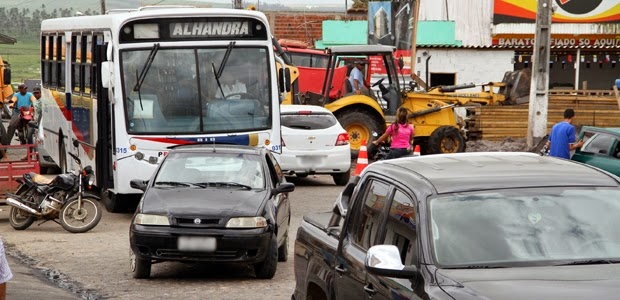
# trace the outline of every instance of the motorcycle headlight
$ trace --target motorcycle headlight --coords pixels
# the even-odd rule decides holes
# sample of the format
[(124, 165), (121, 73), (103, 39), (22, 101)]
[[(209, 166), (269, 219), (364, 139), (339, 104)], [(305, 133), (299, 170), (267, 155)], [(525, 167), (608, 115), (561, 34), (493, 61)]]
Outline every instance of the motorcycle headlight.
[(134, 223), (140, 225), (146, 225), (165, 226), (169, 226), (170, 224), (169, 220), (167, 216), (159, 215), (147, 214), (143, 214), (139, 213), (138, 215), (137, 213), (134, 219)]
[(227, 228), (262, 228), (267, 227), (267, 222), (265, 218), (263, 217), (240, 217), (236, 218), (232, 218), (227, 222), (226, 227)]

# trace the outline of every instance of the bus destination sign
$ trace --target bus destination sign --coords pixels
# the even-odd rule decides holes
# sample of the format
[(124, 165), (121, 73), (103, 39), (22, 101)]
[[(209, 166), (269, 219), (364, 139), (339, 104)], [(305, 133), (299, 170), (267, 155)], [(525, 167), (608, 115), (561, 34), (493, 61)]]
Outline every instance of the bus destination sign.
[(220, 21), (212, 22), (209, 21), (205, 22), (195, 22), (173, 23), (170, 24), (170, 38), (181, 38), (210, 37), (242, 37), (250, 35), (250, 26), (249, 21)]

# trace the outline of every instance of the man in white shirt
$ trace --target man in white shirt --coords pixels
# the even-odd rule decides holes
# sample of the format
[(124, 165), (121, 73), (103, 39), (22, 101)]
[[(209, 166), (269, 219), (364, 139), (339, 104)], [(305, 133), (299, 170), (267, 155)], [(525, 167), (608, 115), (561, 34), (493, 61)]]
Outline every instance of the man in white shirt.
[(367, 90), (371, 86), (365, 82), (364, 77), (362, 71), (366, 62), (362, 60), (357, 60), (355, 63), (355, 67), (352, 69), (348, 79), (350, 82), (352, 88), (352, 92), (359, 95), (363, 93), (367, 94)]

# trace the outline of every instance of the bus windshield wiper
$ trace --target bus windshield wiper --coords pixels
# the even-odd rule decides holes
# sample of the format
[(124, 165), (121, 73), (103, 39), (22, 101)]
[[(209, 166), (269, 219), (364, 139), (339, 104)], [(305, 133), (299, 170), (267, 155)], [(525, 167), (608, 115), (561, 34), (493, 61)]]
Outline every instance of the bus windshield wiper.
[(222, 99), (223, 99), (227, 98), (225, 96), (219, 80), (221, 76), (228, 59), (233, 48), (236, 43), (235, 41), (231, 41), (228, 46), (218, 70), (216, 72), (214, 63), (212, 61), (212, 70), (214, 74), (218, 88), (219, 88), (222, 95)]
[(136, 68), (136, 83), (134, 87), (133, 86), (133, 91), (137, 91), (140, 104), (141, 110), (143, 110), (143, 108), (140, 89), (151, 66), (158, 51), (160, 45), (159, 43), (155, 43), (148, 56), (144, 66), (143, 67), (140, 73), (141, 74), (138, 74), (138, 70)]

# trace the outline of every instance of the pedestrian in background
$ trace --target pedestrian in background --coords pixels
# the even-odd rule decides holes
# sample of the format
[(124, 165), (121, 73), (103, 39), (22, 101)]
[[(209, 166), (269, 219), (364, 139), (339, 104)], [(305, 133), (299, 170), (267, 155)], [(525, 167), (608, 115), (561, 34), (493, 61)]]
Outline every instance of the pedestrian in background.
[(576, 137), (575, 139), (576, 133), (575, 128), (572, 124), (575, 114), (573, 109), (568, 108), (564, 112), (564, 120), (555, 124), (551, 130), (547, 144), (547, 148), (549, 149), (549, 156), (567, 159), (570, 159), (571, 155), (571, 151), (581, 147), (583, 143), (582, 139), (575, 143)]
[(386, 158), (387, 159), (398, 158), (403, 156), (410, 152), (411, 147), (415, 133), (413, 126), (408, 123), (408, 112), (406, 108), (400, 107), (397, 111), (395, 122), (388, 127), (383, 135), (371, 143), (378, 146), (378, 145), (389, 137), (391, 137), (390, 150)]
[(0, 300), (5, 300), (6, 298), (6, 283), (12, 278), (12, 274), (7, 261), (4, 247), (2, 239), (0, 239)]

